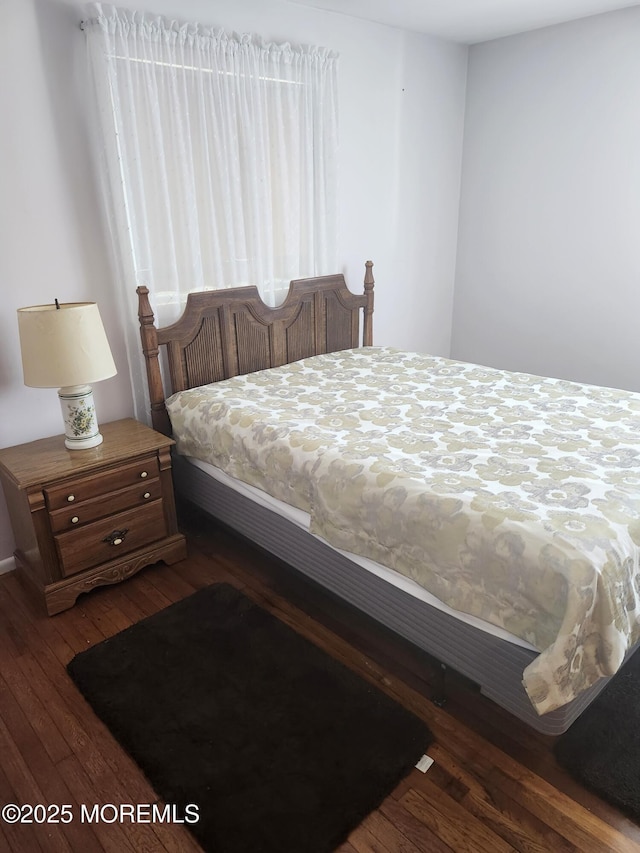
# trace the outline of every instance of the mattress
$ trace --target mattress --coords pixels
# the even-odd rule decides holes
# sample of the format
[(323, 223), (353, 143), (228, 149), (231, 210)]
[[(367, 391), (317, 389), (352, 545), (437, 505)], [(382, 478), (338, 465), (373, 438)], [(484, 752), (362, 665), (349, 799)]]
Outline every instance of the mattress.
[(316, 357), (174, 394), (167, 403), (179, 452), (209, 461), (228, 473), (309, 514), (311, 531), (338, 549), (370, 559), (412, 579), (454, 610), (480, 618), (526, 641), (540, 652), (522, 674), (528, 695), (540, 715), (564, 705), (603, 677), (615, 673), (640, 635), (639, 545), (640, 541), (640, 395), (487, 368), (388, 348), (361, 348)]

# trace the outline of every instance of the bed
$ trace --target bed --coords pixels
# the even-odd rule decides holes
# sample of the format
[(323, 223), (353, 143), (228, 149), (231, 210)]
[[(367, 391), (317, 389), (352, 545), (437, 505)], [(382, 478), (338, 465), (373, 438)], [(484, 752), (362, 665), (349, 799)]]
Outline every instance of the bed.
[(265, 306), (254, 286), (189, 294), (183, 316), (173, 325), (156, 329), (146, 287), (138, 288), (141, 337), (147, 372), (153, 426), (176, 439), (175, 488), (191, 501), (476, 684), (483, 694), (542, 734), (563, 733), (599, 693), (638, 644), (640, 501), (634, 503), (640, 454), (640, 395), (513, 373), (373, 345), (373, 265), (367, 261), (362, 294), (350, 292), (342, 274), (292, 281), (286, 301), (276, 309)]

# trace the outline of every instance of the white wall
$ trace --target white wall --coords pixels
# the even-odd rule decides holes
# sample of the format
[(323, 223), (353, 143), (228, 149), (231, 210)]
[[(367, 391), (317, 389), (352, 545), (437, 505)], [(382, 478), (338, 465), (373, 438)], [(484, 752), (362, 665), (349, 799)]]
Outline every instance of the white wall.
[(636, 328), (640, 306), (640, 6), (478, 45), (470, 49), (452, 345), (452, 357), (494, 366), (638, 390), (640, 386), (640, 337)]
[[(340, 254), (350, 287), (359, 290), (368, 257), (375, 262), (376, 289), (375, 342), (447, 353), (449, 345), (465, 88), (466, 48), (361, 20), (274, 0), (128, 0), (121, 4), (240, 31), (259, 32), (265, 39), (321, 44), (340, 52)], [(132, 398), (119, 315), (112, 297), (107, 245), (85, 131), (87, 97), (83, 60), (83, 35), (78, 25), (85, 8), (84, 0), (2, 0), (0, 7), (0, 237), (0, 285), (4, 302), (0, 318), (0, 389), (3, 416), (0, 420), (0, 447), (62, 432), (61, 418), (55, 391), (23, 387), (15, 311), (20, 306), (53, 301), (96, 300), (99, 304), (118, 367), (118, 376), (94, 386), (99, 418), (103, 422), (132, 414)], [(0, 561), (13, 551), (13, 535), (0, 496)], [(401, 312), (399, 300), (409, 294), (421, 311)], [(423, 195), (409, 173), (416, 168), (429, 190)], [(421, 269), (423, 251), (430, 257)]]
[(403, 67), (397, 165), (397, 249), (392, 275), (393, 288), (388, 287), (387, 277), (381, 277), (381, 287), (377, 297), (379, 330), (381, 312), (385, 321), (393, 319), (393, 325), (384, 330), (392, 342), (411, 350), (424, 351), (447, 356), (450, 350), (453, 294), (450, 271), (455, 268), (464, 114), (459, 108), (460, 96), (466, 89), (466, 63), (461, 61), (462, 46), (453, 51), (450, 43), (407, 33)]

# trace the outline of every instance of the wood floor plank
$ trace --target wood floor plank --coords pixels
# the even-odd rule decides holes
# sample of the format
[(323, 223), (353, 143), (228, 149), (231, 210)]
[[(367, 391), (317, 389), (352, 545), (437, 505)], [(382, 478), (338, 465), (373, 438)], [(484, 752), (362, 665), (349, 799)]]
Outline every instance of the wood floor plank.
[(14, 578), (15, 572), (10, 572), (4, 580), (10, 598), (6, 611), (10, 617), (14, 616), (19, 617), (19, 623), (11, 617), (10, 622), (21, 635), (24, 641), (28, 643), (29, 627), (42, 636), (43, 640), (51, 647), (60, 661), (64, 664), (76, 653), (89, 647), (90, 642), (79, 633), (75, 627), (76, 617), (75, 613), (72, 619), (59, 620), (46, 618), (41, 606), (37, 608), (31, 596), (26, 593), (23, 586)]
[[(118, 853), (131, 850), (137, 853), (142, 850), (155, 851), (162, 850), (171, 853), (200, 853), (201, 849), (188, 831), (180, 825), (170, 825), (159, 823), (145, 823), (137, 825), (129, 820), (122, 822), (111, 822), (112, 809), (107, 809), (105, 813), (107, 820), (97, 820), (100, 810), (108, 804), (119, 805), (119, 801), (104, 799), (112, 793), (100, 788), (92, 776), (87, 773), (75, 755), (61, 763), (60, 770), (72, 791), (87, 806), (86, 813), (92, 820), (91, 826), (108, 853)], [(133, 805), (158, 803), (157, 796), (149, 800), (128, 801)], [(99, 807), (98, 812), (94, 811), (95, 805)]]
[(149, 582), (160, 592), (173, 601), (179, 600), (191, 594), (196, 590), (194, 586), (188, 582), (178, 569), (178, 570), (160, 563), (154, 566), (154, 571), (148, 574)]
[(158, 593), (154, 586), (149, 584), (145, 588), (145, 580), (144, 576), (138, 576), (136, 584), (120, 584), (119, 586), (122, 593), (135, 607), (143, 613), (145, 617), (151, 616), (170, 604), (171, 602)]
[(358, 853), (394, 853), (393, 849), (388, 847), (372, 834), (365, 820), (350, 836), (350, 843)]
[[(485, 743), (481, 754), (475, 734), (465, 728), (455, 728), (456, 737), (447, 736), (447, 746), (481, 778), (490, 777), (492, 784), (499, 786), (501, 790), (507, 792), (519, 803), (580, 850), (584, 850), (587, 843), (600, 845), (602, 850), (615, 850), (618, 843), (620, 850), (638, 850), (638, 827), (632, 826), (634, 840), (625, 841), (600, 818), (540, 777), (491, 744)], [(456, 723), (451, 719), (446, 726), (452, 733)]]
[(514, 848), (483, 823), (472, 815), (460, 804), (435, 785), (426, 781), (420, 793), (415, 788), (408, 791), (399, 802), (406, 810), (424, 824), (436, 835), (455, 850), (461, 853), (507, 853), (513, 853)]
[(435, 761), (434, 768), (445, 769), (449, 777), (458, 781), (463, 792), (459, 800), (469, 812), (477, 817), (516, 849), (525, 853), (546, 853), (552, 849), (555, 853), (576, 853), (578, 848), (521, 805), (506, 792), (497, 786), (490, 786), (490, 773), (483, 779), (474, 773), (469, 765), (455, 759), (442, 745), (435, 743), (430, 750), (430, 755)]
[[(374, 811), (362, 823), (358, 829), (350, 838), (357, 850), (361, 850), (365, 853), (370, 849), (378, 849), (392, 853), (422, 853), (425, 847), (418, 847), (405, 836), (399, 827), (395, 825), (383, 814), (379, 811)], [(371, 846), (362, 846), (365, 837)], [(365, 836), (362, 835), (361, 830), (365, 830)]]
[[(19, 657), (25, 651), (26, 647), (24, 640), (20, 634), (16, 632), (12, 625), (4, 623), (0, 625), (0, 646), (3, 650), (5, 659), (10, 659)], [(5, 590), (0, 590), (0, 595), (5, 594)]]
[(147, 568), (136, 576), (136, 582), (134, 586), (138, 587), (152, 605), (153, 605), (159, 610), (165, 608), (178, 599), (165, 595), (151, 580), (160, 565)]
[[(0, 718), (0, 755), (2, 755), (2, 767), (13, 790), (16, 798), (13, 802), (18, 806), (42, 804), (47, 805), (56, 800), (49, 800), (36, 779), (36, 775), (40, 776), (40, 783), (43, 778), (43, 762), (47, 760), (43, 749), (40, 754), (33, 751), (29, 742), (29, 733), (23, 728), (8, 728), (3, 718)], [(72, 853), (72, 849), (59, 824), (42, 824), (35, 822), (31, 824), (20, 823), (20, 829), (27, 825), (34, 838), (43, 849), (52, 853)], [(28, 755), (26, 760), (22, 753), (24, 749)], [(38, 766), (34, 767), (33, 761), (37, 761)]]
[[(57, 630), (53, 620), (44, 620), (42, 611), (34, 614), (34, 607), (30, 596), (26, 594), (22, 585), (17, 581), (16, 572), (11, 572), (2, 578), (0, 586), (0, 612), (19, 612), (22, 617), (22, 624), (28, 627), (27, 636), (29, 631), (41, 632), (55, 653), (59, 661), (63, 662), (69, 659), (74, 653), (72, 648)], [(3, 626), (12, 639), (15, 647), (19, 646), (22, 651), (27, 647), (27, 638), (10, 620), (3, 620)], [(19, 651), (13, 656), (18, 656)]]
[[(39, 853), (46, 849), (41, 846), (33, 826), (4, 821), (2, 825), (8, 844), (7, 849), (19, 853), (27, 850), (31, 853)], [(11, 804), (22, 805), (5, 772), (0, 761), (0, 801), (1, 805)]]
[(115, 605), (131, 625), (158, 611), (148, 601), (145, 607), (141, 601), (139, 596), (132, 596), (127, 594), (128, 591), (136, 589), (135, 587), (125, 584), (119, 584), (113, 588), (113, 599)]
[(500, 779), (501, 786), (513, 792), (514, 798), (530, 811), (544, 821), (556, 832), (573, 844), (579, 850), (588, 853), (605, 850), (617, 853), (637, 853), (639, 848), (638, 843), (630, 839), (621, 838), (618, 832), (614, 831), (600, 819), (581, 807), (577, 808), (566, 796), (538, 777), (527, 776), (523, 784), (516, 785), (512, 774), (503, 772), (503, 768), (494, 768), (492, 776)]
[(76, 653), (85, 649), (105, 639), (108, 635), (102, 632), (92, 619), (79, 607), (74, 607), (68, 611), (70, 617), (64, 621), (61, 631)]
[[(51, 718), (46, 707), (37, 694), (31, 682), (26, 679), (20, 666), (5, 660), (0, 677), (0, 717), (7, 722), (10, 718), (19, 715), (22, 719), (27, 720), (54, 764), (71, 753), (70, 749), (62, 734)], [(15, 708), (9, 705), (15, 702)]]
[(105, 637), (112, 637), (132, 624), (114, 604), (113, 599), (107, 595), (108, 590), (102, 587), (92, 595), (84, 595), (80, 597), (76, 608), (88, 617), (96, 626)]
[(411, 841), (418, 849), (435, 853), (455, 853), (454, 849), (405, 808), (401, 803), (393, 797), (388, 797), (380, 807), (380, 812), (392, 823), (399, 828), (403, 835)]
[[(192, 549), (190, 559), (180, 564), (179, 574), (195, 589), (200, 589), (211, 584), (212, 562), (216, 559), (214, 554), (210, 556)], [(237, 577), (226, 569), (218, 562), (215, 568), (216, 577), (218, 583), (228, 583), (238, 586), (238, 581)]]
[(5, 833), (4, 829), (0, 824), (0, 850), (8, 851), (8, 853), (11, 853), (12, 847), (8, 837)]
[[(81, 814), (81, 808), (85, 807), (87, 816), (93, 816), (93, 806), (98, 805), (103, 806), (107, 801), (103, 800), (103, 795), (96, 790), (92, 779), (85, 771), (74, 754), (59, 763), (59, 771), (75, 800), (76, 804), (76, 816)], [(128, 853), (136, 850), (133, 846), (133, 841), (119, 823), (97, 820), (86, 824), (91, 828), (99, 843), (106, 853)]]

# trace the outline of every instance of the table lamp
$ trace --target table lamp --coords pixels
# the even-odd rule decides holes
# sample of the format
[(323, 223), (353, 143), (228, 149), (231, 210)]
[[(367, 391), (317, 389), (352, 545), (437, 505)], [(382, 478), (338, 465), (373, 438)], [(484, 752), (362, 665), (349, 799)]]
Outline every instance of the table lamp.
[(18, 309), (18, 321), (25, 386), (34, 387), (57, 387), (65, 426), (65, 446), (70, 450), (80, 450), (95, 447), (103, 441), (98, 426), (91, 383), (111, 377), (117, 373), (96, 302), (60, 303), (56, 300), (54, 304), (38, 305)]

